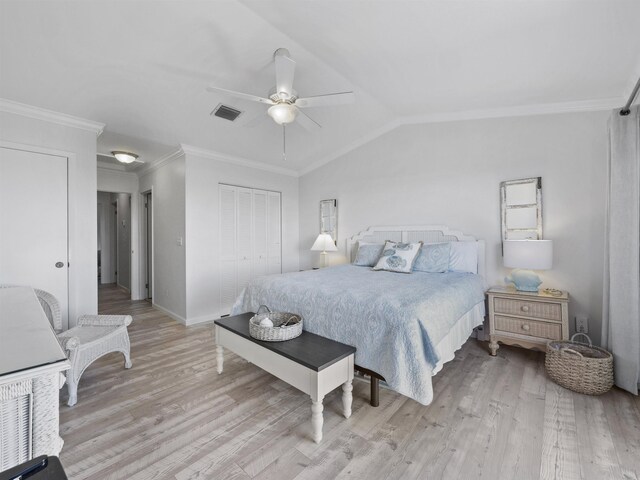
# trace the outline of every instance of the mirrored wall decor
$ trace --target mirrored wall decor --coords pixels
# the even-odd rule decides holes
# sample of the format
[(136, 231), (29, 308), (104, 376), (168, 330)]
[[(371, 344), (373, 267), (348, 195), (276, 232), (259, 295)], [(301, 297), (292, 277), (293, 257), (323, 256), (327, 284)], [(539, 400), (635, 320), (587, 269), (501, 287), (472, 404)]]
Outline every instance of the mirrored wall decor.
[(320, 233), (329, 233), (337, 246), (337, 199), (328, 199), (320, 201)]
[(541, 177), (535, 177), (524, 179), (500, 182), (502, 240), (535, 239), (542, 239), (542, 206)]

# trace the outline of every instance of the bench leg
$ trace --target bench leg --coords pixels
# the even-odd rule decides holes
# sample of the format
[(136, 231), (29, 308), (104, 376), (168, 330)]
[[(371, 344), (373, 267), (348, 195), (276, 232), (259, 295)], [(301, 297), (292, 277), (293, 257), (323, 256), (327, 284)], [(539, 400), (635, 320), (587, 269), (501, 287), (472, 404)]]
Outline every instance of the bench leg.
[(352, 411), (352, 392), (353, 388), (352, 384), (352, 380), (349, 380), (342, 385), (343, 395), (342, 394), (343, 412), (345, 418), (350, 418)]
[(370, 379), (370, 385), (371, 389), (370, 396), (370, 405), (374, 407), (379, 407), (379, 379), (375, 377), (371, 376)]
[(313, 439), (316, 443), (320, 443), (323, 435), (322, 431), (323, 425), (323, 397), (319, 397), (317, 401), (315, 401), (312, 396), (312, 416), (311, 420), (312, 424), (312, 433)]
[(222, 374), (223, 370), (223, 363), (224, 361), (223, 356), (224, 350), (222, 346), (220, 345), (216, 345), (216, 354), (217, 368), (217, 372), (218, 374)]

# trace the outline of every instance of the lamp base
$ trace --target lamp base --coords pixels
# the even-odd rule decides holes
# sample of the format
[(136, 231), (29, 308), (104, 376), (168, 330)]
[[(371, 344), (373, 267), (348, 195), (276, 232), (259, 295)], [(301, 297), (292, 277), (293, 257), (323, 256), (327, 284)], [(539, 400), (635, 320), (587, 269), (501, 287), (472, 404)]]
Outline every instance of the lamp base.
[(519, 269), (513, 269), (510, 276), (505, 278), (505, 282), (514, 284), (516, 290), (528, 292), (539, 292), (539, 287), (542, 283), (539, 276), (533, 270)]
[(321, 264), (320, 268), (325, 268), (327, 265), (327, 253), (326, 251), (322, 251), (321, 254)]

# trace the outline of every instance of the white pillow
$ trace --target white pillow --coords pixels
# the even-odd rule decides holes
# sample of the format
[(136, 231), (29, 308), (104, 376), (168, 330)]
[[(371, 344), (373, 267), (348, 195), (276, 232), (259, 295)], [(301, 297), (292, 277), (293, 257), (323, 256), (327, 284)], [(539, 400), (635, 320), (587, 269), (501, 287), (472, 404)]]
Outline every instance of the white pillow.
[(463, 273), (472, 273), (477, 274), (478, 262), (478, 246), (476, 241), (463, 242), (451, 242), (450, 256), (449, 261), (449, 271)]
[(423, 242), (412, 243), (408, 243), (387, 241), (377, 263), (372, 270), (382, 270), (401, 273), (411, 273), (412, 268), (422, 246)]

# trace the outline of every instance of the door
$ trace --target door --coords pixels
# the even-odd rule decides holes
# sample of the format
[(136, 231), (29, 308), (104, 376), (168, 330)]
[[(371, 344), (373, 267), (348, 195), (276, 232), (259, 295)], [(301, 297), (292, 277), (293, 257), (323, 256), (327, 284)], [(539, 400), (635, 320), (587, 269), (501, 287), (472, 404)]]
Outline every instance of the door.
[(237, 285), (236, 296), (239, 295), (248, 284), (251, 278), (252, 258), (252, 190), (247, 188), (239, 188), (237, 190), (237, 236), (236, 240), (237, 244)]
[(60, 303), (63, 327), (68, 326), (68, 276), (67, 175), (68, 161), (66, 157), (62, 157), (0, 147), (0, 284), (14, 284), (27, 285), (44, 290), (54, 295)]
[(253, 190), (253, 255), (252, 278), (265, 275), (267, 274), (267, 193), (266, 191)]
[(267, 268), (269, 274), (276, 274), (282, 272), (281, 261), (281, 197), (280, 193), (274, 192), (268, 192), (268, 243), (267, 251), (268, 255), (268, 264)]

